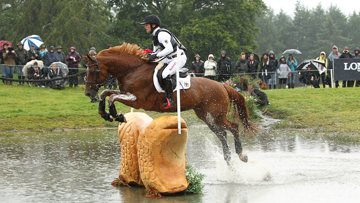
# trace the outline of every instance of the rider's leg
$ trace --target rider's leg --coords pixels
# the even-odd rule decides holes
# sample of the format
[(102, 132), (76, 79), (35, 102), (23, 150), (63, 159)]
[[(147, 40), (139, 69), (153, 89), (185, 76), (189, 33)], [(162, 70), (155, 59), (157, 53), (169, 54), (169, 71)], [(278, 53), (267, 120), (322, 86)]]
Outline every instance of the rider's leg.
[[(187, 59), (185, 54), (183, 54), (177, 57), (179, 59), (175, 58), (170, 61), (169, 61), (168, 65), (164, 70), (162, 73), (162, 77), (164, 80), (164, 86), (165, 94), (164, 103), (163, 105), (165, 109), (170, 107), (173, 106), (173, 101), (172, 96), (173, 92), (172, 85), (172, 78), (171, 80), (170, 76), (176, 74), (176, 68), (182, 68), (185, 64)], [(176, 63), (178, 62), (179, 64)]]
[(172, 107), (174, 105), (173, 96), (173, 83), (170, 75), (164, 79), (163, 84), (164, 84), (165, 96), (163, 106), (166, 109)]

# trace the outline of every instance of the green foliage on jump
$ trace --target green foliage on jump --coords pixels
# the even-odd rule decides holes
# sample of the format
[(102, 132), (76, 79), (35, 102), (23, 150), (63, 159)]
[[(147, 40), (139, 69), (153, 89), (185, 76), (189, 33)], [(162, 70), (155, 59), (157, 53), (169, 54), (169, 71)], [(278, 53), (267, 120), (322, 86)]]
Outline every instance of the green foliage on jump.
[(185, 192), (188, 193), (201, 193), (203, 188), (204, 188), (204, 184), (202, 182), (205, 176), (205, 175), (198, 172), (197, 172), (195, 168), (189, 165), (188, 164), (185, 173), (186, 176), (189, 182), (189, 185)]

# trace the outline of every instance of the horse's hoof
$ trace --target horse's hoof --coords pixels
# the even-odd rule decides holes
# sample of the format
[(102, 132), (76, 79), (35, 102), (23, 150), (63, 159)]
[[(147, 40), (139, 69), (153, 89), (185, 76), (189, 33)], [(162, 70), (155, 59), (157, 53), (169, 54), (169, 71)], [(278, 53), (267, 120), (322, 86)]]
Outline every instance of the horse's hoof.
[(118, 114), (115, 119), (115, 121), (117, 121), (123, 123), (127, 123), (126, 119), (123, 114)]
[(240, 155), (239, 156), (240, 160), (244, 162), (245, 163), (249, 162), (248, 161), (248, 156), (246, 154), (242, 154)]
[(105, 113), (103, 116), (100, 116), (106, 121), (112, 122), (114, 120), (110, 117), (110, 113), (106, 112)]

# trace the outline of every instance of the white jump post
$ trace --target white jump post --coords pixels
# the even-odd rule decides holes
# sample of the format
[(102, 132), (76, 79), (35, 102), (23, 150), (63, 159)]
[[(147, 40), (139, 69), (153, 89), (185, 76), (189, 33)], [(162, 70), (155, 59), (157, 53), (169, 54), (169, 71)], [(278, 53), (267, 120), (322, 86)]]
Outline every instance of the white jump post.
[(180, 95), (180, 91), (179, 74), (179, 68), (180, 70), (179, 64), (180, 50), (178, 46), (177, 48), (177, 53), (176, 70), (176, 77), (177, 83), (176, 81), (177, 101), (177, 108), (178, 124), (178, 134), (181, 134), (181, 110)]

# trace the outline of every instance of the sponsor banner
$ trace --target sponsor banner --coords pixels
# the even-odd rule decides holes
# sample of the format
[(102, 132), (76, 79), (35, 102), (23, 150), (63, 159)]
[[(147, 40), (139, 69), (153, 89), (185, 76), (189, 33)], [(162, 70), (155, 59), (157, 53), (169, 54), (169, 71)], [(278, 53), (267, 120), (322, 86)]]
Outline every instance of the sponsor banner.
[(334, 69), (334, 80), (360, 80), (360, 59), (334, 59), (333, 65)]

